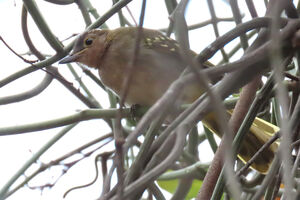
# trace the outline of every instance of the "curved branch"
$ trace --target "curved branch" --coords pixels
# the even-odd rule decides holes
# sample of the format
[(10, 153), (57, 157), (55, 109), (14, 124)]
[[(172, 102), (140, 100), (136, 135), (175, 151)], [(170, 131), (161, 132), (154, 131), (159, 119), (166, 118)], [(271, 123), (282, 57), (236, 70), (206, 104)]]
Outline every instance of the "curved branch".
[(44, 60), (45, 58), (45, 56), (38, 51), (34, 45), (30, 37), (28, 29), (27, 16), (28, 18), (28, 12), (24, 4), (23, 4), (22, 8), (21, 19), (21, 25), (23, 36), (27, 45), (32, 53), (40, 60)]
[[(207, 0), (207, 2), (209, 10), (211, 16), (213, 29), (216, 37), (217, 39), (220, 35), (219, 34), (219, 30), (217, 24), (216, 18), (217, 20), (217, 18), (215, 10), (213, 3), (213, 1), (211, 0)], [(229, 61), (227, 54), (223, 48), (221, 48), (220, 51), (224, 60), (227, 62)]]
[[(9, 96), (3, 97), (0, 98), (0, 105), (1, 105), (18, 102), (21, 101), (31, 98), (39, 94), (49, 86), (53, 79), (53, 76), (48, 73), (46, 73), (46, 74), (42, 81), (38, 85), (31, 89), (27, 91), (22, 93)], [(27, 19), (28, 13), (24, 5), (23, 4), (22, 10), (21, 21), (21, 25), (24, 38), (26, 43), (30, 50), (34, 55), (38, 57), (39, 60), (44, 60), (45, 58), (35, 47), (33, 44), (29, 35), (27, 24)], [(58, 70), (57, 69), (53, 67), (47, 67), (49, 68), (47, 69), (53, 73)]]
[[(61, 59), (65, 56), (65, 54), (61, 55), (57, 54), (53, 55), (53, 56), (32, 65), (24, 69), (20, 70), (9, 76), (1, 80), (0, 81), (0, 88), (18, 79), (31, 73), (47, 66), (49, 66)], [(66, 47), (65, 46), (65, 51), (67, 52), (71, 50), (72, 46), (72, 44), (71, 44)]]
[[(242, 34), (254, 29), (260, 28), (269, 27), (271, 26), (272, 18), (268, 17), (263, 17), (259, 18), (256, 18), (247, 22), (238, 25), (233, 29), (220, 37), (217, 39), (201, 52), (197, 57), (198, 61), (202, 63), (213, 56), (218, 50), (237, 37), (238, 37)], [(286, 26), (289, 20), (282, 18), (281, 18), (279, 23), (281, 27)]]
[[(4, 127), (0, 128), (0, 136), (18, 134), (30, 132), (39, 131), (47, 129), (59, 127), (79, 122), (94, 119), (99, 119), (116, 118), (117, 113), (119, 109), (86, 109), (88, 110), (83, 110), (75, 114), (51, 120), (34, 123), (30, 124), (15, 126), (8, 127)], [(124, 108), (121, 113), (122, 117), (130, 117), (132, 116), (130, 108)], [(139, 108), (136, 115), (140, 116), (145, 112), (144, 108)]]
[(53, 49), (58, 53), (62, 53), (63, 51), (63, 46), (59, 40), (57, 38), (52, 32), (50, 28), (48, 26), (42, 15), (39, 10), (35, 2), (31, 0), (23, 0), (24, 4), (31, 15), (33, 19), (38, 27), (42, 34)]
[[(212, 21), (214, 20), (211, 19), (207, 20), (197, 23), (190, 25), (187, 26), (187, 29), (190, 30), (194, 30), (204, 27), (208, 25), (210, 25), (214, 22)], [(218, 22), (234, 22), (234, 19), (231, 17), (227, 17), (229, 18), (216, 18), (215, 21)], [(168, 28), (159, 28), (161, 29), (157, 29), (162, 32), (167, 32), (168, 30)]]
[(75, 2), (75, 0), (44, 0), (50, 3), (61, 5), (66, 5), (71, 4)]
[[(49, 86), (53, 79), (51, 75), (47, 74), (46, 75), (42, 81), (38, 85), (33, 88), (29, 90), (18, 94), (2, 97), (0, 97), (0, 105), (2, 105), (19, 102), (24, 100), (29, 99), (39, 94), (43, 91)], [(53, 70), (57, 70), (55, 67)], [(51, 70), (50, 68), (49, 70)]]
[[(237, 0), (231, 0), (229, 1), (230, 5), (235, 21), (237, 25), (242, 23), (242, 16), (240, 12)], [(248, 40), (245, 34), (246, 33), (242, 34), (241, 33), (240, 38), (241, 44), (244, 50), (246, 50), (247, 49), (249, 45), (248, 44)]]

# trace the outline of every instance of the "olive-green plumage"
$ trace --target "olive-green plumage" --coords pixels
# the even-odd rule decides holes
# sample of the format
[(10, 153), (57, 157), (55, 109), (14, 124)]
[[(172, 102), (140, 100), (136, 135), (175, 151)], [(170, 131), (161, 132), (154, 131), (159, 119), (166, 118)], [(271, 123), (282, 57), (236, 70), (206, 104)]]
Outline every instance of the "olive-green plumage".
[[(144, 106), (151, 106), (157, 101), (168, 88), (173, 81), (177, 79), (184, 70), (186, 66), (180, 55), (178, 43), (172, 39), (155, 30), (143, 29), (139, 46), (139, 51), (132, 74), (126, 101), (128, 105), (137, 104)], [(113, 30), (91, 30), (80, 35), (77, 40), (72, 51), (71, 55), (63, 59), (60, 63), (79, 62), (84, 64), (90, 67), (98, 69), (100, 77), (103, 83), (117, 94), (120, 95), (123, 88), (124, 79), (128, 73), (128, 67), (133, 56), (138, 29), (135, 27), (128, 27), (126, 28), (120, 28)], [(242, 160), (248, 161), (271, 136), (274, 132), (278, 131), (278, 128), (262, 120), (256, 119), (245, 139), (239, 154)], [(258, 158), (252, 167), (263, 173), (266, 172), (274, 156), (274, 152), (277, 148), (276, 142)], [(191, 84), (185, 87), (178, 101), (181, 103), (191, 103), (203, 93), (203, 89), (196, 84)], [(220, 136), (215, 117), (211, 112), (203, 121), (205, 125), (215, 132)], [(195, 54), (191, 50), (191, 56)]]

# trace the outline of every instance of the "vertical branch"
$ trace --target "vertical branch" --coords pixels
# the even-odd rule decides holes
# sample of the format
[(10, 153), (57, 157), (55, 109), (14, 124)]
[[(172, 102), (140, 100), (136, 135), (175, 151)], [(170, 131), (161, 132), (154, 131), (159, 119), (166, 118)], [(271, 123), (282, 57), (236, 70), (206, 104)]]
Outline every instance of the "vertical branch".
[[(241, 23), (242, 22), (241, 18), (242, 19), (239, 7), (238, 6), (237, 0), (230, 0), (229, 2), (231, 6), (232, 11), (235, 21), (237, 25)], [(248, 40), (246, 34), (243, 34), (240, 36), (241, 44), (244, 50), (246, 50), (248, 47)]]
[[(214, 7), (212, 0), (207, 0), (207, 2), (210, 13), (212, 21), (212, 23), (214, 31), (216, 38), (220, 37), (219, 36), (219, 32), (217, 24), (217, 18)], [(227, 61), (228, 63), (229, 59), (224, 49), (222, 47), (220, 50), (223, 57), (223, 59), (226, 63)]]
[(246, 2), (247, 6), (252, 18), (254, 18), (258, 17), (257, 11), (256, 11), (254, 3), (253, 5), (253, 0), (246, 0)]
[(75, 2), (78, 6), (82, 14), (82, 16), (85, 22), (86, 26), (86, 27), (90, 25), (92, 23), (91, 19), (89, 15), (88, 9), (85, 2), (87, 0), (76, 0)]
[[(126, 25), (126, 21), (124, 16), (123, 15), (121, 8), (118, 12), (118, 15), (121, 28), (122, 27)], [(116, 3), (119, 1), (119, 0), (112, 0), (114, 5)]]
[(280, 144), (280, 148), (279, 152), (281, 156), (283, 168), (283, 180), (285, 185), (285, 189), (284, 196), (289, 199), (294, 199), (292, 191), (294, 183), (293, 184), (293, 179), (291, 171), (292, 169), (291, 144), (292, 140), (291, 135), (291, 128), (289, 123), (287, 123), (289, 119), (288, 112), (289, 108), (288, 103), (289, 102), (287, 89), (285, 87), (282, 82), (283, 80), (283, 67), (277, 64), (282, 62), (282, 55), (280, 49), (281, 43), (279, 39), (279, 31), (278, 20), (283, 9), (277, 4), (274, 9), (274, 16), (272, 22), (271, 30), (271, 34), (272, 48), (270, 53), (271, 55), (271, 65), (274, 71), (274, 79), (277, 86), (276, 98), (278, 99), (280, 106), (282, 115), (281, 116), (279, 122), (281, 128), (282, 136), (282, 140)]
[[(169, 15), (170, 17), (171, 15), (174, 11), (177, 6), (177, 1), (175, 0), (165, 0), (165, 4)], [(169, 23), (166, 33), (166, 34), (169, 38), (173, 30), (174, 26), (174, 21), (170, 19), (169, 22)]]
[[(192, 176), (188, 176), (179, 180), (179, 182), (175, 192), (171, 200), (180, 200), (185, 198), (189, 191), (192, 186), (192, 184), (194, 179)], [(198, 156), (198, 140), (198, 132), (196, 127), (194, 127), (189, 134), (187, 150), (187, 152), (195, 158), (199, 157)], [(183, 167), (187, 166), (189, 164), (194, 164), (190, 162), (186, 162), (188, 163), (183, 163), (185, 164), (181, 166)]]

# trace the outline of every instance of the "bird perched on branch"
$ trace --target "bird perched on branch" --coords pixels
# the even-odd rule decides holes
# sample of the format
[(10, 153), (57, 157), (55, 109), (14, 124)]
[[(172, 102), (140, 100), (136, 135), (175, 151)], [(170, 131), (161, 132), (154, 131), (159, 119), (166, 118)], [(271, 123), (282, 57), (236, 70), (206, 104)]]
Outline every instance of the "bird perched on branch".
[[(164, 94), (172, 82), (179, 78), (180, 74), (184, 71), (187, 65), (181, 57), (178, 43), (172, 39), (155, 30), (146, 29), (142, 29), (141, 34), (141, 39), (139, 45), (139, 50), (132, 69), (132, 75), (125, 102), (130, 105), (137, 104), (143, 106), (151, 106)], [(62, 63), (79, 62), (93, 68), (98, 69), (99, 74), (101, 79), (104, 84), (118, 95), (122, 94), (124, 80), (128, 74), (131, 61), (133, 57), (138, 31), (138, 27), (125, 27), (112, 30), (91, 30), (80, 35), (76, 41), (72, 51), (70, 55), (60, 61)], [(239, 156), (243, 161), (247, 162), (272, 135), (279, 130), (276, 126), (257, 118), (254, 122), (242, 145), (239, 152)], [(251, 166), (262, 173), (266, 173), (277, 149), (277, 143), (273, 143), (270, 147), (261, 154)], [(181, 103), (191, 103), (199, 97), (204, 91), (198, 84), (194, 83), (187, 86), (182, 92), (180, 99)], [(221, 134), (217, 127), (216, 118), (211, 112), (207, 117), (203, 119), (203, 123), (221, 137)]]

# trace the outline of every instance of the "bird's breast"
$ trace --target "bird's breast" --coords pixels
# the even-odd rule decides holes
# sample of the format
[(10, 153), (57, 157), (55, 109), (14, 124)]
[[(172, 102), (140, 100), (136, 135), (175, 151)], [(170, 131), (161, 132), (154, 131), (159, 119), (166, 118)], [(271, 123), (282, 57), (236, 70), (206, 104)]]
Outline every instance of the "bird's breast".
[(119, 64), (111, 63), (108, 65), (104, 65), (100, 67), (99, 72), (100, 77), (103, 83), (109, 88), (113, 90), (116, 94), (120, 96), (122, 92), (125, 88), (125, 80), (132, 72), (128, 87), (128, 93), (125, 102), (130, 105), (135, 104), (146, 106), (151, 106), (160, 98), (170, 85), (181, 74), (177, 73), (175, 74), (162, 72), (155, 70), (153, 70), (152, 66), (142, 65), (136, 65), (131, 68), (131, 66)]
[[(128, 56), (126, 57), (121, 54), (117, 55), (118, 54), (109, 53), (99, 68), (99, 74), (102, 81), (106, 86), (112, 90), (119, 96), (121, 95), (123, 90), (128, 87), (126, 98), (125, 102), (130, 105), (137, 104), (144, 106), (151, 106), (164, 94), (169, 87), (180, 75), (182, 71), (178, 65), (182, 64), (178, 62), (167, 62), (162, 59), (158, 59), (155, 56), (141, 55), (137, 59), (133, 68), (128, 61)], [(201, 94), (198, 86), (192, 85), (184, 88), (181, 96), (182, 102), (189, 103), (196, 99)], [(125, 81), (130, 74), (129, 86), (125, 86)]]

